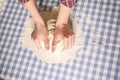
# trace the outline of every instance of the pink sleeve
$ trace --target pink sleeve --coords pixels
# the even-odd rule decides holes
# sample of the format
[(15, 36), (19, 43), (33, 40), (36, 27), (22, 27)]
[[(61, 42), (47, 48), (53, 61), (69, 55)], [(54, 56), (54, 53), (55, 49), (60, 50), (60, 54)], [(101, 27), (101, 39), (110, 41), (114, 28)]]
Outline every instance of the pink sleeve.
[(66, 6), (71, 8), (74, 4), (74, 0), (60, 0), (62, 1), (60, 2)]
[[(62, 1), (60, 2), (66, 6), (71, 8), (74, 4), (74, 0), (60, 0)], [(18, 0), (23, 4), (29, 1), (30, 0)]]
[(30, 0), (18, 0), (23, 4), (29, 1)]

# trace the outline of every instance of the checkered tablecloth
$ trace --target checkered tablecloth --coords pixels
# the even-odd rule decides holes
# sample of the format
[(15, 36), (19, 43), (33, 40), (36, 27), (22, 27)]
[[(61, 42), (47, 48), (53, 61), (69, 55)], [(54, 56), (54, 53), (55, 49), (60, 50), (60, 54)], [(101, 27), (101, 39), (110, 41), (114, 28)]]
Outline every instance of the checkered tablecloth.
[[(79, 50), (80, 57), (79, 57), (72, 61), (63, 65), (64, 64), (49, 64), (39, 61), (36, 56), (33, 56), (31, 51), (20, 46), (18, 40), (23, 28), (25, 20), (29, 17), (29, 15), (25, 8), (17, 1), (19, 0), (6, 0), (6, 2), (4, 6), (0, 12), (0, 77), (7, 79), (14, 80), (120, 80), (120, 1), (118, 0), (78, 0), (78, 2), (74, 5), (73, 10), (71, 15), (72, 17), (77, 19), (77, 21), (83, 28), (83, 33), (85, 41), (84, 42), (84, 46), (83, 50)], [(42, 5), (45, 7), (50, 7), (56, 5), (58, 5), (59, 0), (41, 0), (43, 1)]]

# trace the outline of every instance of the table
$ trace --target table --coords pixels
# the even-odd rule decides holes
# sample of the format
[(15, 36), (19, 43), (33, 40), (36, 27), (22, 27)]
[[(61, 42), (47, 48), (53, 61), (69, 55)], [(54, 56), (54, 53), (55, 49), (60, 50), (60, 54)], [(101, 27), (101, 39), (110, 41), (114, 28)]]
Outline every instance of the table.
[[(29, 15), (26, 9), (16, 0), (6, 0), (6, 3), (0, 12), (0, 77), (7, 79), (16, 80), (18, 79), (23, 80), (119, 80), (120, 78), (120, 1), (118, 0), (78, 0), (78, 1), (74, 6), (72, 10), (71, 16), (76, 19), (78, 23), (82, 26), (83, 30), (84, 39), (84, 46), (83, 50), (79, 50), (78, 52), (80, 56), (72, 61), (63, 65), (61, 64), (49, 64), (39, 61), (36, 56), (33, 56), (31, 51), (21, 46), (18, 41), (19, 38), (23, 28), (25, 20), (29, 17)], [(48, 8), (58, 4), (59, 0), (44, 0), (42, 4), (43, 8)]]

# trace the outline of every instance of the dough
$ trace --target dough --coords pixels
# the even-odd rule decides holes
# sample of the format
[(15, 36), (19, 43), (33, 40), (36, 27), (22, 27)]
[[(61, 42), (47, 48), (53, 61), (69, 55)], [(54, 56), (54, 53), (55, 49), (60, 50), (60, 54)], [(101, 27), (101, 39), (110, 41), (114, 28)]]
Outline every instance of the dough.
[[(63, 48), (63, 42), (62, 40), (57, 44), (55, 52), (53, 54), (51, 50), (52, 50), (52, 43), (54, 35), (53, 36), (55, 27), (56, 20), (57, 14), (56, 16), (57, 11), (55, 10), (52, 11), (54, 12), (45, 12), (41, 13), (42, 17), (43, 17), (45, 22), (46, 22), (48, 28), (49, 34), (49, 42), (50, 50), (48, 51), (45, 49), (44, 42), (40, 43), (41, 47), (42, 45), (43, 50), (38, 50), (34, 43), (31, 39), (31, 33), (33, 32), (34, 28), (34, 21), (32, 19), (28, 19), (25, 23), (25, 25), (23, 29), (23, 31), (21, 35), (19, 41), (20, 39), (20, 44), (24, 47), (28, 48), (28, 49), (33, 51), (34, 55), (36, 55), (38, 59), (48, 63), (65, 63), (71, 60), (72, 60), (78, 56), (77, 53), (77, 52), (83, 45), (80, 44), (79, 46), (76, 45), (74, 46), (70, 49), (63, 51), (62, 52)], [(50, 15), (52, 16), (49, 16)]]
[[(49, 34), (49, 44), (50, 48), (48, 52), (52, 52), (52, 44), (54, 36), (55, 25), (56, 21), (55, 19), (50, 19), (47, 23)], [(55, 53), (60, 53), (63, 49), (64, 48), (62, 39), (56, 46), (56, 49), (54, 53), (57, 54)], [(45, 47), (44, 41), (43, 43), (42, 41), (41, 45), (44, 50), (46, 50)]]

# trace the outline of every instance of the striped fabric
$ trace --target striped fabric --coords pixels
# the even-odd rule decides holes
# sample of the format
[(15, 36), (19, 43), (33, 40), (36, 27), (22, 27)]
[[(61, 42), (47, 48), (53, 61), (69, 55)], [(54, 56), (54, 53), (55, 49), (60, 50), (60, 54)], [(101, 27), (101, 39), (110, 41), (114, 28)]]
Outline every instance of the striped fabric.
[[(65, 5), (66, 6), (71, 8), (73, 6), (74, 2), (73, 0), (61, 0), (61, 3)], [(19, 0), (23, 5), (25, 3), (30, 0)]]

